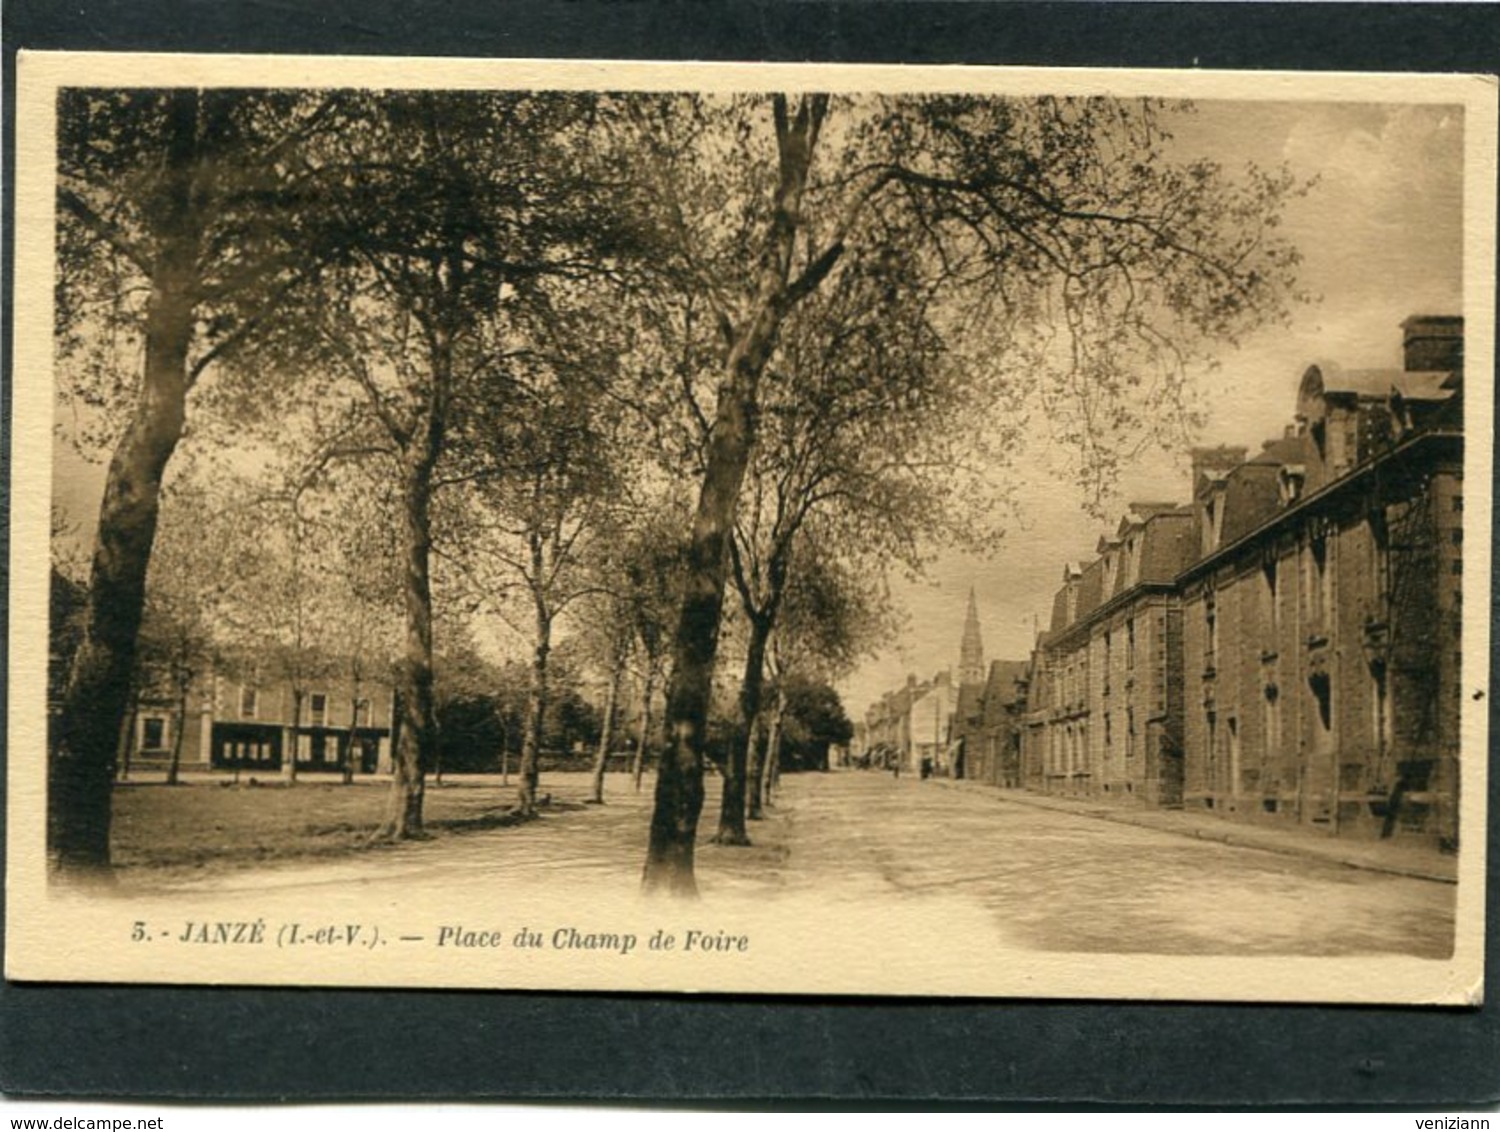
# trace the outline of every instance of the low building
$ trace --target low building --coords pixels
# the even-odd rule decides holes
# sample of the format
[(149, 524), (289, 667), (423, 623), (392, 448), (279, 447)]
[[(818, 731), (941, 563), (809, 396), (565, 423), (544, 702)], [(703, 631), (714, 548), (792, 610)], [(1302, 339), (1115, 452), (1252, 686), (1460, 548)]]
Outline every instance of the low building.
[(180, 770), (284, 774), (294, 751), (297, 770), (330, 771), (341, 769), (343, 752), (351, 740), (355, 773), (372, 774), (390, 769), (394, 692), (388, 683), (362, 680), (357, 697), (350, 679), (327, 678), (304, 691), (300, 723), (296, 722), (295, 694), (286, 681), (262, 681), (212, 673), (192, 683), (185, 708), (157, 682), (149, 681), (138, 695), (122, 736), (120, 765), (123, 772), (167, 768), (176, 750)]

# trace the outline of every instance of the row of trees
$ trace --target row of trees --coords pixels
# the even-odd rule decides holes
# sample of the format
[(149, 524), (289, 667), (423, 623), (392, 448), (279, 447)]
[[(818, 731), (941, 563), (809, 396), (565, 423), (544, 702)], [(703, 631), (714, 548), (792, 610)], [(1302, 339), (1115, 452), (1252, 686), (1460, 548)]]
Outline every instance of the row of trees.
[(1273, 230), (1290, 181), (1253, 170), (1234, 180), (1209, 162), (1174, 160), (1165, 123), (1176, 108), (1113, 100), (881, 97), (169, 90), (64, 92), (59, 101), (58, 355), (64, 390), (112, 449), (82, 631), (54, 745), (49, 800), (51, 852), (64, 867), (107, 864), (111, 761), (139, 638), (164, 482), (188, 452), (209, 451), (228, 434), (235, 448), (278, 456), (294, 535), (264, 554), (297, 575), (301, 500), (339, 477), (361, 476), (392, 519), (352, 525), (392, 530), (403, 638), (397, 684), (402, 716), (386, 835), (420, 832), (424, 781), (435, 754), (434, 624), (488, 614), (516, 621), (532, 652), (518, 808), (534, 806), (550, 660), (560, 619), (588, 626), (613, 699), (631, 662), (667, 691), (645, 887), (690, 894), (720, 637), (726, 623), (743, 643), (744, 670), (727, 750), (720, 840), (745, 842), (781, 711), (764, 696), (767, 670), (835, 676), (880, 626), (888, 570), (916, 570), (943, 543), (987, 544), (995, 535), (1010, 453), (1036, 426), (1073, 445), (1084, 482), (1105, 484), (1122, 451), (1173, 422), (1189, 367), (1214, 345), (1283, 312), (1296, 259)]

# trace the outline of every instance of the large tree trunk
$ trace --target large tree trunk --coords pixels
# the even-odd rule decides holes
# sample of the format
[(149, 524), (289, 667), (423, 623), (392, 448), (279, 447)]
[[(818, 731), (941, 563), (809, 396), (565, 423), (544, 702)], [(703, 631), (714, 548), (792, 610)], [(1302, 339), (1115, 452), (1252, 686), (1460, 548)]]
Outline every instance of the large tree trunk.
[(635, 792), (640, 793), (645, 762), (648, 755), (652, 736), (653, 714), (653, 702), (655, 689), (656, 667), (654, 660), (648, 659), (643, 689), (641, 715), (637, 743), (632, 766), (632, 779)]
[(771, 626), (769, 617), (753, 617), (740, 696), (740, 719), (735, 731), (725, 768), (719, 828), (714, 840), (721, 845), (748, 846), (750, 842), (746, 828), (746, 775), (755, 722), (759, 712), (763, 683), (764, 663)]
[(194, 328), (194, 292), (201, 227), (193, 192), (199, 95), (194, 89), (174, 92), (168, 104), (169, 137), (158, 247), (146, 317), (144, 362), (139, 400), (110, 463), (100, 511), (83, 638), (72, 665), (49, 770), (48, 829), (50, 863), (58, 871), (85, 873), (109, 868), (111, 793), (120, 722), (127, 709), (150, 557), (157, 525), (162, 475), (183, 431), (188, 380), (187, 359)]
[(696, 897), (693, 867), (697, 830), (703, 799), (703, 757), (726, 574), (726, 547), (732, 532), (737, 500), (753, 444), (759, 380), (773, 349), (781, 323), (800, 297), (815, 288), (841, 249), (832, 249), (793, 286), (789, 282), (803, 195), (816, 140), (827, 105), (826, 95), (805, 96), (794, 119), (788, 119), (786, 99), (778, 95), (773, 101), (779, 156), (779, 174), (771, 222), (758, 264), (754, 305), (730, 352), (720, 390), (688, 552), (683, 601), (673, 642), (673, 675), (667, 692), (666, 743), (659, 770), (642, 889)]
[(536, 603), (536, 633), (521, 759), (517, 777), (517, 799), (514, 810), (520, 815), (529, 816), (535, 814), (539, 785), (539, 764), (548, 694), (547, 687), (551, 632), (551, 614), (539, 597)]
[(610, 749), (613, 738), (613, 725), (620, 682), (623, 674), (624, 665), (622, 660), (615, 664), (611, 672), (597, 753), (593, 770), (591, 795), (589, 801), (595, 804), (603, 804), (604, 781)]
[(432, 477), (442, 444), (442, 427), (434, 407), (429, 407), (408, 447), (404, 497), (406, 652), (398, 677), (397, 697), (401, 706), (401, 726), (393, 755), (392, 784), (386, 819), (379, 836), (395, 839), (421, 837), (426, 772), (436, 733), (433, 687), (431, 585), (430, 580)]

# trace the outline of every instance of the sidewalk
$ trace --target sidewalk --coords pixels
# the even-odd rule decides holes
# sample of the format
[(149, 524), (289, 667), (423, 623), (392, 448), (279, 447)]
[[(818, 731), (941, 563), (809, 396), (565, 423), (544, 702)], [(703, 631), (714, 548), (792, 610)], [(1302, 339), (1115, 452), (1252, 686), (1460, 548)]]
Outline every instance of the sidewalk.
[(1315, 859), (1376, 872), (1452, 884), (1457, 883), (1458, 857), (1436, 849), (1393, 842), (1338, 839), (1329, 835), (1298, 828), (1274, 828), (1178, 810), (1162, 810), (1095, 799), (1071, 798), (1037, 794), (1019, 789), (995, 787), (966, 780), (934, 778), (927, 781), (955, 789), (969, 789), (986, 793), (1004, 802), (1134, 826), (1240, 847)]

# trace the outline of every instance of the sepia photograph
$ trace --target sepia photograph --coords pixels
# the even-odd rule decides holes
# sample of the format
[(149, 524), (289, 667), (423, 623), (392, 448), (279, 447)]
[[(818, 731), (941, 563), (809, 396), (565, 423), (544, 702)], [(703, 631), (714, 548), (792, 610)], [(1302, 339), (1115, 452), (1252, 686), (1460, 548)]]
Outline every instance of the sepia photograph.
[(1494, 328), (1496, 82), (1481, 77), (23, 53), (18, 68), (5, 963), (10, 980), (214, 984), (1475, 1005), (1483, 1001)]

